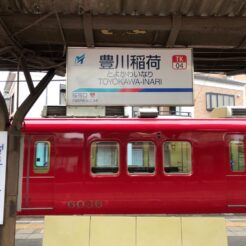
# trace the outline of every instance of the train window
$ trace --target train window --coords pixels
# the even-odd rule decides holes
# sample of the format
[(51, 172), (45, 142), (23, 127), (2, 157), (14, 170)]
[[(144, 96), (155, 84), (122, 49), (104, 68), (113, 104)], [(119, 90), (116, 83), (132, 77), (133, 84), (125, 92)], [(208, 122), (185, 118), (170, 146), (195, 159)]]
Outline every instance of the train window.
[(119, 167), (119, 144), (116, 142), (93, 142), (91, 146), (91, 155), (90, 159), (91, 165), (91, 169), (92, 173), (97, 174), (103, 174), (118, 173)]
[(245, 171), (245, 165), (244, 142), (239, 140), (232, 140), (234, 141), (230, 141), (230, 163), (231, 171), (236, 172), (241, 172)]
[(155, 147), (154, 143), (146, 141), (142, 142), (132, 142), (128, 143), (127, 148), (127, 158), (128, 172), (131, 173), (154, 173), (155, 169)]
[(46, 141), (39, 141), (35, 143), (35, 153), (34, 168), (34, 172), (39, 173), (46, 173), (49, 171), (50, 161), (50, 143)]
[(163, 147), (164, 161), (164, 172), (170, 174), (190, 174), (192, 170), (191, 155), (191, 145), (189, 142), (185, 141), (169, 141), (164, 143)]

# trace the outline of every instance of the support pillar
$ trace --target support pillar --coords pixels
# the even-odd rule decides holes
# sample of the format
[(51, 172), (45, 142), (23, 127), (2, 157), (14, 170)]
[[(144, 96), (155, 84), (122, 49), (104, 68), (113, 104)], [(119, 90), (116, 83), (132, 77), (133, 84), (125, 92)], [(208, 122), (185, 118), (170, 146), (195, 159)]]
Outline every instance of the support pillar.
[(18, 189), (19, 167), (20, 149), (21, 129), (23, 121), (26, 115), (30, 109), (55, 75), (55, 70), (51, 69), (31, 92), (29, 96), (25, 100), (17, 110), (14, 116), (12, 124), (10, 125), (7, 124), (8, 120), (6, 118), (6, 106), (5, 101), (2, 101), (3, 98), (0, 92), (0, 109), (5, 108), (5, 110), (0, 110), (0, 119), (5, 116), (5, 120), (0, 120), (0, 128), (6, 126), (4, 130), (8, 130), (8, 145), (6, 179), (5, 204), (4, 221), (4, 225), (0, 227), (0, 246), (15, 246), (15, 235), (16, 217), (17, 201)]

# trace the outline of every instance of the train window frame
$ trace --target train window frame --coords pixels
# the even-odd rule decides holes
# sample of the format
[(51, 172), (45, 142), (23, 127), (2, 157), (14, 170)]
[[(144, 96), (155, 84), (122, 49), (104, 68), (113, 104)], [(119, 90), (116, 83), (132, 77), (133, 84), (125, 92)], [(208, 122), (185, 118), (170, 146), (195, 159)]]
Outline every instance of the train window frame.
[[(90, 174), (93, 176), (118, 176), (120, 173), (120, 146), (121, 146), (119, 141), (113, 140), (96, 140), (98, 141), (93, 141), (90, 145), (89, 163), (90, 165)], [(95, 172), (93, 172), (93, 165), (92, 165), (95, 160), (96, 162), (96, 160), (95, 157), (92, 156), (94, 151), (93, 150), (93, 144), (97, 144), (98, 143), (116, 143), (117, 155), (117, 172), (109, 171), (107, 170), (112, 169), (113, 171), (112, 167), (104, 167), (95, 167)], [(100, 171), (104, 169), (105, 171)], [(91, 160), (95, 159), (94, 161)]]
[[(187, 140), (173, 140), (169, 139), (171, 140), (167, 140), (162, 143), (162, 155), (163, 159), (162, 164), (162, 169), (165, 176), (191, 176), (193, 173), (193, 147), (192, 142), (191, 142)], [(165, 144), (171, 142), (176, 142), (174, 143), (180, 142), (184, 142), (189, 144), (190, 148), (190, 171), (186, 173), (181, 172), (177, 172), (175, 168), (175, 171), (168, 171), (168, 173), (165, 169), (166, 166), (165, 165), (166, 161), (165, 156)]]
[[(51, 143), (48, 141), (35, 141), (34, 146), (34, 158), (33, 169), (34, 173), (41, 174), (48, 173), (50, 169), (51, 155)], [(41, 144), (39, 143), (43, 143), (48, 145), (48, 159), (47, 157), (48, 161), (47, 166), (38, 166), (37, 163), (37, 148), (38, 144)]]
[[(234, 138), (236, 139), (231, 138), (228, 142), (229, 154), (229, 162), (230, 172), (235, 174), (236, 173), (244, 173), (246, 172), (245, 153), (245, 143), (244, 139), (238, 139)], [(231, 143), (233, 143), (234, 142), (241, 142), (243, 145), (242, 150), (243, 148), (243, 159), (244, 161), (243, 170), (233, 170), (233, 166), (232, 153)]]
[[(126, 155), (126, 160), (127, 174), (131, 176), (140, 176), (140, 175), (152, 176), (156, 174), (156, 169), (157, 165), (156, 160), (157, 160), (156, 156), (157, 150), (157, 146), (155, 142), (151, 140), (130, 140), (132, 141), (128, 141), (126, 147), (127, 148)], [(134, 165), (132, 166), (133, 170), (131, 173), (129, 170), (129, 158), (128, 154), (129, 152), (128, 145), (132, 143), (152, 143), (154, 148), (154, 153), (153, 155), (154, 159), (153, 172), (148, 172), (147, 170), (153, 167), (148, 166), (146, 169), (144, 166), (140, 167), (138, 165)], [(144, 151), (143, 153), (143, 166), (144, 164)], [(148, 165), (150, 164), (149, 162)], [(135, 168), (135, 172), (134, 170)], [(142, 168), (142, 172), (141, 170)], [(147, 171), (144, 171), (145, 170)]]

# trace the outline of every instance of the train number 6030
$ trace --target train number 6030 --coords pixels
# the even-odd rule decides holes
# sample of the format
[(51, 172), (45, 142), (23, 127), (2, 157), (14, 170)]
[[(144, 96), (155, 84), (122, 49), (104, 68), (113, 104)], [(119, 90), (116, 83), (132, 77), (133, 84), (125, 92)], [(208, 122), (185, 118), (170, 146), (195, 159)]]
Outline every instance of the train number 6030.
[(99, 208), (103, 207), (103, 201), (99, 200), (79, 200), (77, 201), (68, 201), (67, 203), (67, 207), (72, 209), (73, 208), (78, 208), (76, 209), (83, 208), (91, 209), (94, 208)]

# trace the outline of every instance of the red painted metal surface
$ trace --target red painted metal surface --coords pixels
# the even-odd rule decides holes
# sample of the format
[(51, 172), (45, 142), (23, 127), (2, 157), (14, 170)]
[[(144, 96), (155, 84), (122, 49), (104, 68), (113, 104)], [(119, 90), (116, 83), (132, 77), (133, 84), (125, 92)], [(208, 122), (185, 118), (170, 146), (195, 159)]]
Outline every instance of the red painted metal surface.
[[(25, 137), (22, 203), (23, 209), (20, 214), (138, 214), (173, 213), (207, 213), (246, 212), (246, 172), (231, 172), (228, 142), (234, 136), (241, 136), (246, 143), (246, 120), (240, 119), (202, 120), (180, 119), (171, 120), (149, 119), (45, 119), (33, 120), (29, 119), (23, 125), (23, 133)], [(119, 173), (110, 175), (92, 175), (90, 165), (90, 159), (91, 143), (98, 141), (117, 141), (120, 145), (120, 160)], [(188, 175), (178, 174), (172, 175), (164, 173), (162, 148), (165, 141), (189, 141), (192, 147), (192, 173)], [(156, 159), (155, 174), (129, 174), (126, 166), (127, 152), (127, 145), (128, 141), (152, 141), (156, 147)], [(32, 171), (34, 158), (33, 145), (35, 140), (41, 140), (52, 139), (51, 154), (51, 168), (47, 174), (36, 174)]]

